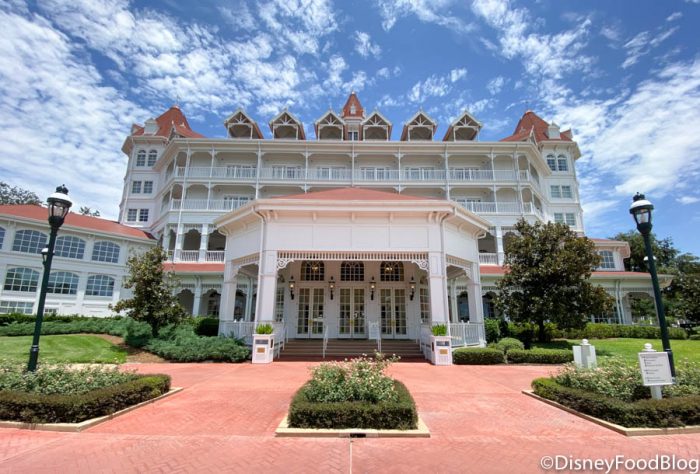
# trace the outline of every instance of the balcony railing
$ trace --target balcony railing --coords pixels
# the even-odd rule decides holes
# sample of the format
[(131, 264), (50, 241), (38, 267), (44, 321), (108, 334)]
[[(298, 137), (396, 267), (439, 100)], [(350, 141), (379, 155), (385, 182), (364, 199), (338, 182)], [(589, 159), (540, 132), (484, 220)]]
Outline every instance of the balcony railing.
[(211, 251), (207, 250), (205, 253), (205, 261), (208, 262), (213, 262), (217, 263), (224, 262), (224, 251)]
[(484, 201), (480, 202), (474, 201), (466, 201), (458, 199), (455, 201), (466, 209), (477, 214), (535, 214), (544, 220), (544, 215), (542, 211), (534, 206), (531, 202), (523, 202), (525, 203), (502, 201)]
[(479, 253), (479, 261), (481, 265), (498, 265), (498, 257), (497, 253)]
[(224, 261), (224, 251), (212, 251), (208, 250), (204, 251), (196, 250), (168, 250), (168, 261), (179, 263), (220, 263)]
[(240, 198), (238, 199), (214, 199), (210, 200), (204, 199), (185, 199), (184, 201), (180, 199), (173, 199), (171, 202), (171, 210), (196, 210), (200, 211), (204, 210), (215, 211), (230, 211), (241, 207), (251, 201), (247, 198)]

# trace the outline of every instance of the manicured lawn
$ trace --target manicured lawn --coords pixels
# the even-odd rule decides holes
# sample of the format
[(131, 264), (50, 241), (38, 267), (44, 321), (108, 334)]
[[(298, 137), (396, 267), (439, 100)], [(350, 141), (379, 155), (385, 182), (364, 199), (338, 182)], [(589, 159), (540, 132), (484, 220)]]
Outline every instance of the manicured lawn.
[[(108, 363), (125, 363), (127, 352), (123, 349), (99, 337), (91, 335), (50, 335), (41, 337), (40, 342), (39, 363), (48, 362), (87, 363), (91, 362)], [(17, 363), (27, 363), (32, 336), (17, 336), (15, 337), (0, 337), (0, 360), (5, 360)]]
[[(645, 343), (651, 343), (654, 349), (658, 351), (662, 350), (662, 345), (660, 340), (653, 340), (626, 338), (613, 338), (609, 339), (591, 339), (590, 343), (596, 347), (596, 354), (599, 356), (610, 356), (615, 355), (623, 357), (630, 361), (637, 362), (637, 353), (643, 349)], [(670, 342), (675, 360), (680, 360), (686, 358), (694, 362), (700, 363), (700, 341), (682, 340), (671, 340)], [(539, 347), (556, 348), (565, 348), (580, 344), (581, 340), (559, 340), (548, 343), (533, 343), (533, 346)]]

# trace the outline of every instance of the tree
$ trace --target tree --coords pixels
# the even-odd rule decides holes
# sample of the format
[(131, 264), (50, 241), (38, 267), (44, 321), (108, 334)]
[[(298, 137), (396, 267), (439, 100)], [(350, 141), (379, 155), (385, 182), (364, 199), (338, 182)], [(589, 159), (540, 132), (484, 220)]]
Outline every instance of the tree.
[(98, 209), (93, 211), (90, 207), (85, 206), (81, 206), (78, 212), (79, 214), (87, 216), (96, 217), (100, 217), (100, 213)]
[(667, 290), (671, 302), (670, 309), (671, 316), (679, 320), (689, 321), (693, 323), (700, 323), (700, 275), (693, 275), (682, 273), (674, 278), (673, 282)]
[(166, 253), (161, 247), (157, 246), (140, 255), (130, 256), (127, 262), (129, 273), (124, 284), (125, 288), (133, 289), (133, 297), (119, 302), (111, 308), (117, 313), (124, 312), (133, 319), (146, 322), (152, 326), (154, 337), (162, 327), (168, 324), (176, 323), (187, 315), (173, 292), (177, 284), (173, 274), (165, 271), (163, 265), (167, 257)]
[(28, 204), (41, 205), (42, 203), (38, 195), (33, 192), (17, 187), (12, 187), (7, 183), (0, 181), (0, 204), (6, 205), (7, 204)]
[[(630, 271), (649, 272), (645, 260), (646, 254), (643, 237), (637, 230), (631, 230), (630, 231), (617, 234), (610, 239), (628, 242), (631, 253), (630, 258), (625, 260), (625, 270)], [(650, 238), (653, 254), (656, 258), (657, 270), (661, 273), (676, 273), (672, 270), (676, 267), (676, 258), (680, 252), (674, 246), (671, 238), (669, 237), (659, 240), (652, 231)]]
[(586, 237), (579, 237), (568, 226), (558, 223), (537, 224), (531, 225), (521, 218), (515, 226), (517, 233), (505, 243), (505, 264), (507, 269), (503, 279), (497, 283), (500, 293), (496, 299), (496, 306), (513, 321), (536, 324), (539, 328), (540, 341), (545, 337), (545, 322), (555, 322), (560, 328), (582, 328), (593, 314), (601, 315), (611, 311), (613, 300), (600, 286), (592, 285), (589, 279), (593, 270), (600, 264), (600, 256), (596, 254), (594, 243)]

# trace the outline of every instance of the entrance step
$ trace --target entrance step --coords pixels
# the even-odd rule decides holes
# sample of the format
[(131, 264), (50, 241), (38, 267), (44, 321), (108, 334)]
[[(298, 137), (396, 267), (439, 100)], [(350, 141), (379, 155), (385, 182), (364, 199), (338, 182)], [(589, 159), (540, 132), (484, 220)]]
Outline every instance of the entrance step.
[[(377, 349), (377, 343), (373, 340), (363, 340), (329, 339), (326, 351), (326, 359), (340, 359), (357, 357), (363, 354), (372, 356)], [(321, 360), (323, 356), (323, 341), (319, 339), (296, 339), (287, 341), (280, 355), (280, 360)], [(411, 340), (382, 340), (382, 352), (388, 356), (395, 354), (405, 361), (425, 360), (418, 343)]]

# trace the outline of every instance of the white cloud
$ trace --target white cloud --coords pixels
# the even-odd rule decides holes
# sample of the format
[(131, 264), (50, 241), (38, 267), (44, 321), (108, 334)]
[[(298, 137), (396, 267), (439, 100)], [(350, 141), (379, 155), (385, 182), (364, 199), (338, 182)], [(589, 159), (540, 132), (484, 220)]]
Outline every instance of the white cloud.
[(505, 83), (505, 78), (501, 76), (497, 76), (488, 82), (487, 89), (491, 95), (495, 95), (499, 93), (502, 89)]
[(368, 33), (359, 31), (355, 31), (354, 39), (356, 43), (355, 46), (355, 50), (363, 57), (374, 56), (372, 57), (379, 58), (381, 51), (381, 47), (377, 44), (371, 42), (371, 38)]
[(421, 22), (436, 24), (450, 29), (459, 33), (468, 33), (474, 29), (473, 25), (465, 22), (458, 16), (452, 14), (449, 10), (452, 5), (456, 3), (454, 0), (379, 0), (378, 5), (382, 21), (382, 27), (387, 31), (391, 29), (396, 23), (399, 18), (414, 14)]
[(639, 33), (626, 43), (625, 42), (624, 47), (627, 51), (627, 55), (625, 60), (622, 65), (622, 68), (625, 69), (637, 63), (640, 58), (650, 52), (654, 48), (658, 46), (664, 41), (677, 31), (679, 27), (676, 26), (660, 32), (653, 36), (649, 31), (644, 31)]
[(665, 19), (669, 22), (677, 20), (683, 17), (683, 14), (680, 12), (674, 12)]
[(217, 9), (226, 23), (233, 27), (235, 30), (251, 31), (255, 29), (257, 25), (256, 21), (247, 3), (242, 1), (234, 5), (228, 6), (218, 6)]
[(329, 0), (272, 0), (259, 5), (259, 15), (268, 28), (285, 44), (291, 45), (297, 52), (315, 55), (320, 52), (320, 40), (338, 29), (334, 13)]
[(602, 36), (611, 41), (616, 42), (620, 40), (622, 36), (622, 32), (621, 32), (619, 27), (611, 25), (606, 25), (601, 28), (600, 33)]
[(467, 69), (465, 68), (459, 68), (455, 69), (450, 70), (450, 81), (454, 83), (455, 82), (466, 77), (467, 73)]
[(700, 202), (700, 197), (692, 196), (682, 196), (678, 198), (677, 197), (676, 201), (684, 205), (693, 204), (699, 202)]
[(383, 67), (376, 72), (376, 76), (385, 79), (389, 78), (391, 74), (391, 72), (388, 67)]
[(419, 81), (411, 88), (406, 97), (411, 102), (420, 103), (431, 97), (442, 97), (450, 93), (451, 87), (448, 82), (450, 75), (446, 77), (432, 75), (423, 81)]
[(338, 55), (333, 55), (329, 60), (327, 66), (328, 73), (328, 77), (324, 83), (327, 87), (334, 88), (340, 88), (343, 82), (342, 78), (342, 74), (348, 67), (347, 63), (342, 56)]

